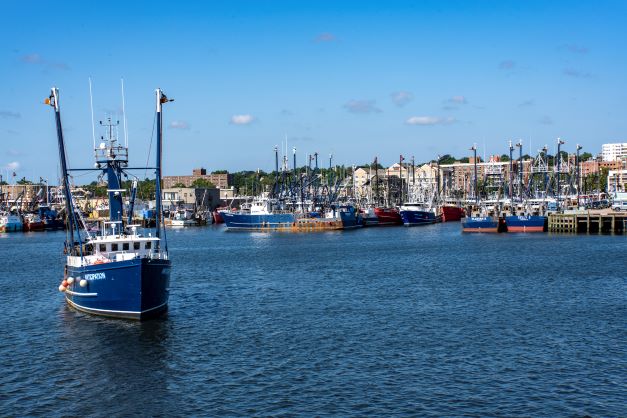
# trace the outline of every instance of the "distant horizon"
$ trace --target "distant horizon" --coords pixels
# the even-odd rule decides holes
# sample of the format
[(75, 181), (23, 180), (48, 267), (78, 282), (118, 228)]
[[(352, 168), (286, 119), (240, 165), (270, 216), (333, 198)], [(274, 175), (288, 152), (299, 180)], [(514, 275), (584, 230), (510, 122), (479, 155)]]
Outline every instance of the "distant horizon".
[(621, 113), (627, 98), (627, 57), (620, 53), (627, 35), (623, 17), (627, 14), (627, 2), (609, 1), (600, 5), (562, 1), (474, 2), (453, 1), (308, 3), (235, 1), (226, 3), (178, 4), (156, 1), (150, 6), (112, 1), (106, 9), (94, 4), (8, 3), (5, 7), (8, 22), (0, 29), (6, 42), (0, 49), (0, 72), (4, 100), (0, 107), (0, 135), (5, 145), (0, 155), (0, 172), (30, 179), (57, 177), (58, 155), (53, 113), (42, 102), (52, 86), (58, 87), (70, 166), (92, 166), (92, 132), (88, 78), (92, 80), (95, 123), (109, 114), (122, 121), (121, 78), (124, 82), (131, 166), (144, 166), (154, 133), (154, 89), (160, 86), (173, 101), (164, 107), (164, 175), (181, 175), (200, 165), (211, 171), (273, 170), (273, 148), (286, 140), (290, 163), (292, 147), (296, 146), (298, 162), (317, 151), (325, 167), (331, 152), (339, 165), (363, 164), (377, 156), (384, 166), (394, 164), (400, 154), (426, 162), (448, 153), (458, 158), (466, 157), (475, 142), (482, 157), (507, 153), (508, 141), (523, 140), (524, 152), (532, 156), (546, 143), (553, 154), (558, 136), (565, 140), (564, 151), (573, 152), (577, 143), (584, 146), (581, 152), (600, 153), (602, 144), (627, 142), (627, 121)]

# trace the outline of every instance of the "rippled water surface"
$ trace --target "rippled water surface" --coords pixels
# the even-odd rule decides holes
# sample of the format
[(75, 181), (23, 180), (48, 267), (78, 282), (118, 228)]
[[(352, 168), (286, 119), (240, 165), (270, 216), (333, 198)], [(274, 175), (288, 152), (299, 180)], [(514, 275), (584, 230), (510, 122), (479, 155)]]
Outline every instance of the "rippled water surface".
[(461, 235), (459, 223), (416, 228), (385, 228), (313, 234), (226, 233), (220, 226), (168, 231), (173, 268), (169, 314), (162, 319), (141, 323), (90, 317), (67, 308), (57, 288), (63, 271), (62, 232), (0, 235), (0, 307), (3, 317), (0, 345), (0, 415), (81, 416), (144, 415), (172, 416), (191, 415), (228, 416), (282, 415), (387, 416), (412, 415), (627, 416), (627, 236), (560, 236), (544, 234)]

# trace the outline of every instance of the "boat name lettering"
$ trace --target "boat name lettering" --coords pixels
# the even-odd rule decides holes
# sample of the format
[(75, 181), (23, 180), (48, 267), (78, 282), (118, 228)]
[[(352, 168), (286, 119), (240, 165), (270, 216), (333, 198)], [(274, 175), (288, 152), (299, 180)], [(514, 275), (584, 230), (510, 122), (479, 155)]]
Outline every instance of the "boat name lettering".
[(85, 274), (84, 278), (87, 280), (101, 280), (106, 279), (106, 276), (104, 272), (98, 272), (100, 273), (95, 273)]

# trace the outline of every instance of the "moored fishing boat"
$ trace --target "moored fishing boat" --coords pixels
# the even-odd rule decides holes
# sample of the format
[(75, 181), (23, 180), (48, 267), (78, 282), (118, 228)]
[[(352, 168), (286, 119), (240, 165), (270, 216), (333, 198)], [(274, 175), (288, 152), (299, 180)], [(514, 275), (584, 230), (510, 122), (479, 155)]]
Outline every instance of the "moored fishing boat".
[(379, 220), (375, 212), (375, 208), (371, 207), (367, 207), (369, 208), (363, 208), (359, 211), (362, 218), (362, 224), (364, 227), (367, 226), (375, 226), (379, 225)]
[(492, 216), (470, 216), (462, 220), (462, 232), (476, 232), (495, 233), (499, 232), (499, 218)]
[(42, 231), (45, 229), (45, 225), (44, 221), (40, 218), (38, 214), (31, 213), (23, 214), (23, 231)]
[(398, 210), (395, 208), (375, 207), (374, 210), (379, 222), (378, 225), (384, 226), (397, 225), (403, 225), (403, 221)]
[(445, 204), (441, 207), (442, 211), (442, 222), (460, 221), (464, 216), (464, 209), (458, 206), (448, 205)]
[(437, 207), (430, 207), (420, 203), (405, 203), (400, 208), (400, 215), (405, 226), (416, 226), (432, 224), (442, 222), (442, 214), (437, 209)]
[(291, 229), (296, 219), (295, 213), (282, 211), (274, 209), (278, 202), (272, 199), (260, 197), (253, 200), (248, 207), (237, 211), (224, 211), (219, 214), (228, 230), (287, 230)]
[(194, 218), (194, 212), (188, 209), (177, 209), (172, 213), (172, 217), (169, 221), (170, 226), (175, 227), (196, 226), (197, 222)]
[(272, 200), (268, 199), (255, 199), (248, 210), (243, 210), (232, 212), (224, 211), (220, 213), (228, 230), (259, 231), (308, 232), (326, 231), (331, 230), (339, 230), (344, 228), (342, 220), (337, 214), (316, 211), (303, 214), (289, 211), (272, 210)]
[(343, 229), (351, 229), (358, 228), (363, 226), (361, 214), (356, 210), (354, 206), (350, 205), (342, 205), (338, 207), (339, 215), (342, 223)]
[[(156, 90), (156, 114), (157, 136), (155, 173), (156, 217), (155, 235), (143, 236), (138, 230), (139, 225), (132, 225), (132, 208), (125, 218), (122, 194), (122, 175), (132, 175), (128, 166), (128, 148), (118, 144), (113, 134), (113, 123), (105, 124), (109, 135), (95, 150), (96, 160), (95, 171), (100, 171), (106, 176), (109, 205), (109, 220), (104, 222), (98, 234), (93, 236), (85, 227), (85, 222), (76, 207), (70, 189), (69, 173), (73, 170), (68, 168), (60, 113), (58, 88), (52, 88), (51, 94), (45, 102), (54, 108), (57, 132), (60, 164), (67, 222), (65, 248), (66, 262), (63, 280), (59, 287), (69, 305), (82, 312), (97, 315), (133, 319), (143, 319), (157, 315), (167, 310), (168, 303), (171, 262), (168, 255), (167, 243), (163, 226), (161, 185), (162, 135), (162, 104), (169, 101), (160, 89)], [(134, 203), (135, 190), (132, 192), (131, 209)]]
[(56, 210), (54, 210), (47, 205), (40, 205), (37, 213), (44, 223), (44, 230), (60, 230), (65, 228), (65, 224), (63, 219), (59, 215)]
[(17, 211), (11, 211), (0, 214), (0, 232), (18, 232), (23, 230), (23, 222), (20, 215)]
[(547, 220), (547, 216), (533, 215), (510, 215), (505, 217), (505, 221), (508, 232), (544, 232), (546, 227)]

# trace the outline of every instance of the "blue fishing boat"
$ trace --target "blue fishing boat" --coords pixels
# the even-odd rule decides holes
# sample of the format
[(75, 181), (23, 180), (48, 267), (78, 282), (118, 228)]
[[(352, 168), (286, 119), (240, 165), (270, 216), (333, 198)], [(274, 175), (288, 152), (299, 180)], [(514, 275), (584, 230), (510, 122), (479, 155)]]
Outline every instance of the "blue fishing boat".
[[(131, 189), (130, 206), (125, 218), (122, 194), (127, 190), (122, 188), (122, 176), (133, 176), (128, 165), (128, 148), (117, 143), (112, 123), (106, 124), (108, 135), (99, 146), (95, 147), (96, 163), (94, 169), (68, 169), (59, 104), (59, 90), (53, 87), (46, 103), (54, 107), (62, 181), (66, 212), (66, 238), (64, 252), (67, 256), (63, 280), (59, 287), (69, 305), (77, 310), (94, 315), (133, 319), (143, 319), (161, 314), (167, 310), (171, 264), (169, 257), (163, 221), (161, 187), (162, 135), (162, 105), (169, 101), (160, 89), (156, 89), (156, 122), (157, 128), (156, 167), (140, 167), (154, 169), (156, 176), (156, 230), (146, 236), (139, 232), (139, 225), (132, 225), (132, 217), (136, 188)], [(94, 170), (106, 176), (109, 205), (109, 219), (102, 224), (98, 232), (94, 234), (87, 229), (81, 214), (74, 202), (70, 187), (69, 172)]]
[(547, 221), (547, 217), (538, 215), (510, 215), (505, 217), (505, 221), (507, 228), (507, 232), (543, 232)]
[(47, 205), (40, 205), (38, 209), (38, 213), (39, 217), (43, 220), (44, 224), (44, 229), (49, 230), (60, 230), (65, 227), (63, 219), (59, 217), (59, 215), (56, 210), (54, 210)]
[(4, 213), (0, 213), (0, 232), (18, 232), (23, 230), (23, 223), (22, 219), (17, 210)]
[(356, 210), (354, 206), (350, 205), (343, 205), (338, 207), (338, 210), (340, 217), (342, 223), (343, 229), (351, 229), (358, 228), (363, 226), (362, 217), (360, 213)]
[(416, 226), (432, 224), (442, 222), (442, 214), (438, 212), (436, 208), (430, 208), (421, 203), (405, 203), (400, 208), (400, 215), (405, 226)]
[(472, 216), (462, 219), (462, 232), (479, 232), (494, 233), (499, 232), (499, 219), (493, 216)]
[(248, 206), (238, 211), (232, 212), (225, 211), (221, 213), (222, 218), (226, 227), (231, 230), (284, 230), (291, 229), (297, 219), (295, 213), (277, 211), (273, 210), (273, 200), (265, 198), (257, 198)]

